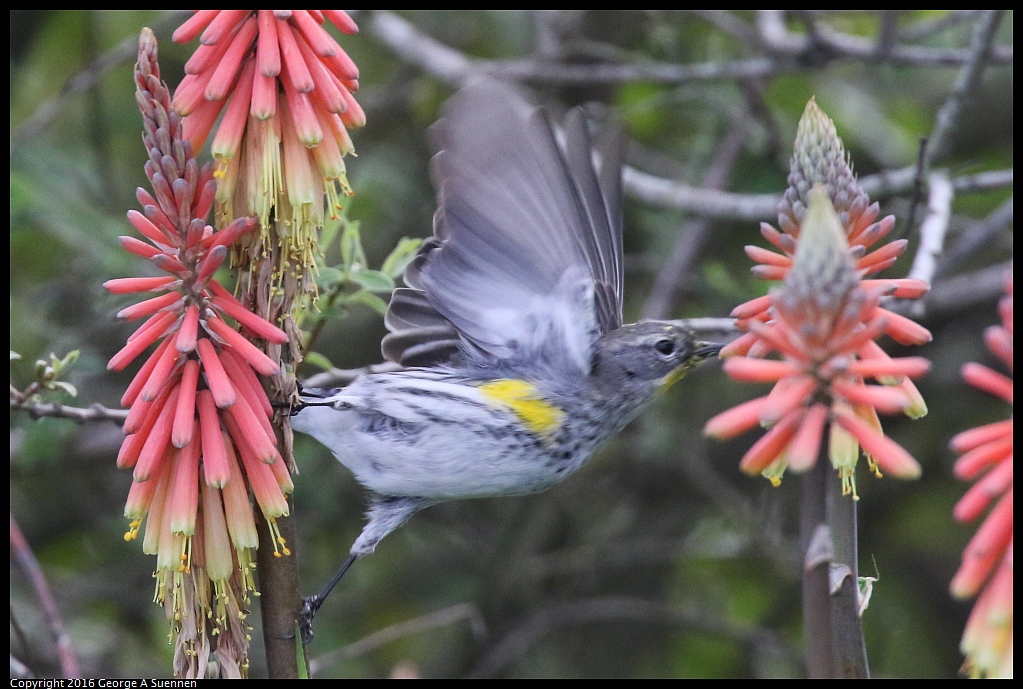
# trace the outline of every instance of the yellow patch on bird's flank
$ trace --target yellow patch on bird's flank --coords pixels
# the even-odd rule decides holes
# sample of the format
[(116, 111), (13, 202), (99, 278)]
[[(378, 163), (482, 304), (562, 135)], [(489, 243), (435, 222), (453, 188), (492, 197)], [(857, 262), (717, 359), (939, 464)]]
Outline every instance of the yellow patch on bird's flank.
[(489, 401), (508, 407), (519, 419), (524, 426), (538, 435), (551, 436), (560, 428), (565, 414), (563, 410), (545, 400), (534, 385), (522, 380), (512, 379), (502, 379), (480, 385), (479, 389)]

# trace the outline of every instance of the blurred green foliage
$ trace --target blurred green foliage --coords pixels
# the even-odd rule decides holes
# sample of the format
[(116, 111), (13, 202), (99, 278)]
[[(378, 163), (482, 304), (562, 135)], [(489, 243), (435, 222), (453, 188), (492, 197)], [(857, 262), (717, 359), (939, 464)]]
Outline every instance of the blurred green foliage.
[[(756, 434), (721, 445), (704, 440), (699, 431), (708, 417), (753, 396), (709, 365), (692, 374), (570, 481), (542, 495), (448, 504), (428, 509), (357, 564), (319, 616), (311, 656), (320, 676), (386, 676), (399, 667), (424, 676), (613, 677), (788, 677), (801, 675), (799, 564), (796, 521), (798, 479), (789, 476), (778, 490), (738, 473), (737, 462)], [(32, 360), (79, 349), (79, 362), (61, 378), (80, 392), (76, 404), (115, 406), (134, 369), (112, 375), (104, 366), (131, 330), (112, 317), (127, 302), (100, 289), (103, 280), (154, 271), (118, 247), (144, 161), (131, 75), (135, 38), (144, 24), (156, 28), (164, 77), (173, 87), (193, 46), (174, 46), (169, 37), (184, 13), (19, 10), (11, 12), (11, 343), (25, 359), (11, 362), (11, 385), (22, 390), (33, 380)], [(736, 120), (746, 123), (742, 148), (725, 188), (734, 193), (783, 193), (796, 121), (811, 95), (835, 121), (860, 175), (915, 164), (919, 137), (928, 135), (957, 75), (957, 67), (879, 59), (806, 62), (757, 79), (571, 84), (532, 80), (533, 95), (555, 109), (592, 100), (604, 102), (625, 124), (634, 144), (629, 163), (651, 173), (697, 186)], [(920, 386), (932, 412), (921, 421), (887, 419), (885, 429), (923, 463), (924, 477), (913, 483), (860, 477), (861, 574), (879, 577), (864, 622), (873, 672), (879, 676), (951, 677), (962, 663), (956, 646), (969, 608), (948, 598), (947, 585), (973, 528), (953, 523), (950, 510), (964, 488), (952, 479), (948, 439), (954, 432), (1012, 414), (1004, 405), (964, 386), (957, 375), (963, 361), (992, 362), (982, 343), (982, 328), (996, 322), (994, 293), (923, 315), (936, 339), (918, 351), (936, 364)], [(121, 431), (111, 422), (83, 425), (11, 412), (11, 508), (43, 566), (85, 672), (89, 676), (165, 676), (171, 667), (163, 611), (151, 603), (153, 560), (120, 538), (126, 526), (120, 515), (131, 477), (113, 467)], [(348, 162), (355, 195), (335, 242), (326, 248), (321, 293), (342, 287), (316, 344), (322, 362), (351, 368), (378, 362), (383, 299), (414, 247), (400, 239), (430, 234), (433, 209), (427, 129), (454, 88), (398, 55), (367, 27), (373, 16), (361, 13), (362, 34), (339, 39), (361, 70), (359, 99), (369, 124), (352, 135), (359, 155)], [(567, 63), (715, 63), (754, 57), (759, 47), (723, 29), (732, 21), (755, 28), (753, 13), (419, 11), (400, 15), (424, 34), (474, 58), (529, 60), (552, 35)], [(294, 511), (305, 591), (317, 590), (346, 552), (362, 526), (363, 492), (322, 446), (299, 437)], [(749, 272), (742, 245), (763, 244), (754, 222), (712, 218), (708, 237), (672, 302), (675, 316), (725, 316), (735, 304), (766, 290)], [(1012, 167), (1012, 65), (988, 66), (953, 133), (951, 155), (940, 163), (954, 175)], [(626, 317), (637, 318), (662, 265), (693, 216), (629, 199), (626, 208)], [(36, 598), (11, 565), (12, 652), (41, 677), (59, 674)], [(1003, 188), (955, 197), (949, 244), (967, 236), (1013, 191)], [(370, 634), (459, 605), (469, 612), (441, 625), (422, 625), (383, 643), (347, 648)], [(1012, 258), (1011, 223), (954, 272), (987, 267)], [(876, 12), (850, 12), (822, 17), (831, 28), (874, 41), (880, 30)], [(972, 15), (917, 41), (930, 48), (966, 48), (977, 17)], [(948, 17), (943, 12), (901, 12), (897, 22), (907, 30)], [(882, 211), (907, 219), (909, 193), (881, 199)], [(257, 605), (254, 614), (253, 676), (262, 675)], [(904, 276), (920, 237), (905, 229), (911, 251), (892, 272)], [(1001, 25), (998, 44), (1011, 45), (1012, 13)]]

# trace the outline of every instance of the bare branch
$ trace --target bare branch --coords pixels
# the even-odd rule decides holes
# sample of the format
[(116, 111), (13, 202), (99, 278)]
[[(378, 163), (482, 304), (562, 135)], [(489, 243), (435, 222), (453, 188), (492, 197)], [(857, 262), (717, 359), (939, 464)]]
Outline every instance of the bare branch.
[(771, 51), (788, 54), (794, 54), (804, 49), (807, 43), (806, 38), (796, 37), (789, 33), (785, 24), (784, 10), (759, 10), (756, 16), (757, 26), (762, 44)]
[(77, 678), (81, 676), (76, 657), (69, 637), (64, 628), (62, 618), (43, 571), (15, 519), (12, 513), (10, 519), (10, 547), (19, 565), (25, 573), (37, 595), (45, 618), (56, 647), (62, 675), (69, 678)]
[(686, 11), (712, 24), (720, 30), (731, 35), (746, 45), (760, 45), (760, 38), (755, 28), (728, 11), (722, 10), (691, 9)]
[(367, 29), (376, 38), (382, 42), (401, 58), (420, 67), (443, 82), (453, 85), (460, 84), (479, 68), (461, 52), (451, 48), (428, 36), (409, 22), (395, 14), (385, 11), (376, 11), (371, 14)]
[[(660, 319), (667, 317), (679, 285), (689, 272), (711, 227), (709, 218), (703, 217), (695, 220), (679, 232), (672, 253), (657, 274), (654, 286), (644, 305), (643, 318)], [(717, 154), (704, 175), (702, 189), (722, 190), (747, 138), (747, 127), (743, 117), (738, 117), (717, 149)]]
[[(94, 87), (103, 75), (122, 64), (133, 62), (138, 55), (138, 36), (132, 35), (116, 45), (67, 80), (57, 95), (38, 106), (34, 112), (21, 122), (11, 131), (10, 148), (12, 152), (20, 145), (30, 140), (48, 127), (57, 116), (68, 111), (67, 100)], [(162, 34), (168, 31), (189, 15), (188, 10), (172, 10), (163, 15), (154, 25), (154, 32)]]
[(313, 388), (328, 388), (341, 387), (349, 384), (361, 375), (397, 371), (403, 369), (400, 365), (390, 362), (381, 363), (355, 369), (341, 369), (335, 368), (309, 377), (302, 382), (303, 386)]
[(697, 628), (704, 631), (758, 646), (767, 646), (780, 651), (797, 662), (795, 653), (786, 642), (774, 634), (754, 628), (746, 628), (707, 613), (692, 606), (672, 605), (659, 601), (628, 597), (605, 597), (557, 604), (539, 611), (509, 633), (483, 657), (469, 673), (469, 677), (492, 677), (522, 656), (543, 638), (563, 627), (587, 623), (629, 621)]
[(1005, 293), (1005, 280), (1012, 270), (1013, 260), (1008, 261), (971, 272), (936, 280), (929, 291), (922, 300), (895, 299), (884, 306), (897, 313), (922, 320), (935, 320), (951, 317), (973, 309), (981, 305), (990, 305)]
[[(925, 315), (929, 319), (940, 318), (969, 310), (980, 304), (994, 303), (1005, 291), (1005, 280), (1007, 275), (1011, 273), (1013, 262), (1011, 260), (968, 273), (948, 278), (935, 283), (922, 302)], [(904, 312), (905, 308), (899, 308), (898, 312)]]
[(928, 214), (920, 228), (921, 241), (908, 276), (910, 278), (931, 282), (937, 265), (937, 259), (942, 251), (951, 213), (951, 207), (954, 197), (953, 186), (945, 173), (937, 172), (930, 176), (929, 183)]
[(980, 249), (990, 244), (1013, 220), (1013, 198), (1010, 197), (997, 208), (982, 221), (973, 225), (961, 234), (957, 242), (946, 251), (939, 262), (936, 271), (936, 276), (942, 276), (950, 272), (958, 265), (967, 259)]
[[(623, 174), (625, 189), (634, 197), (657, 206), (673, 208), (707, 216), (752, 221), (770, 219), (776, 214), (776, 207), (780, 196), (775, 194), (742, 194), (700, 189), (683, 183), (654, 176), (630, 167), (624, 167)], [(878, 200), (906, 192), (912, 187), (916, 168), (911, 166), (902, 169), (882, 172), (862, 178), (859, 183), (872, 199)], [(1012, 168), (953, 178), (952, 182), (955, 193), (960, 194), (1013, 186), (1013, 173)]]
[(1013, 184), (1013, 168), (1002, 170), (996, 170), (958, 177), (953, 179), (953, 188), (957, 194), (978, 192), (1001, 188), (1011, 188)]
[(328, 668), (340, 662), (363, 655), (398, 639), (456, 623), (462, 620), (468, 620), (474, 636), (480, 638), (485, 634), (486, 626), (482, 615), (477, 607), (470, 603), (460, 603), (408, 620), (385, 627), (355, 642), (342, 647), (336, 651), (310, 661), (310, 675), (316, 675), (323, 668)]
[(923, 19), (911, 25), (901, 28), (899, 32), (899, 38), (908, 42), (914, 42), (929, 38), (948, 29), (963, 23), (974, 21), (983, 10), (953, 10), (935, 19)]
[(993, 48), (992, 47), (999, 25), (1004, 14), (1004, 10), (987, 10), (975, 26), (969, 50), (969, 58), (960, 71), (944, 104), (937, 114), (935, 126), (930, 138), (930, 144), (926, 159), (928, 164), (941, 158), (948, 152), (950, 136), (958, 124), (965, 103), (975, 89)]
[[(805, 70), (811, 64), (841, 60), (876, 61), (877, 53), (871, 41), (821, 28), (822, 43), (814, 44), (805, 37), (785, 33), (779, 37), (773, 21), (760, 33), (763, 42), (773, 55), (725, 62), (721, 61), (687, 64), (645, 62), (625, 64), (570, 64), (535, 60), (477, 60), (430, 37), (406, 20), (390, 12), (378, 11), (371, 14), (368, 31), (402, 58), (448, 84), (458, 85), (475, 73), (483, 73), (503, 79), (568, 85), (628, 83), (638, 81), (672, 84), (728, 79), (757, 79), (772, 75)], [(959, 66), (969, 61), (972, 53), (966, 49), (895, 46), (884, 56), (887, 63), (922, 66)], [(1012, 62), (1012, 48), (994, 48), (991, 53), (992, 62), (1007, 64)], [(774, 17), (770, 12), (764, 11), (760, 15)]]
[(127, 417), (128, 411), (124, 410), (110, 409), (97, 403), (85, 408), (67, 406), (59, 403), (51, 403), (33, 402), (29, 400), (20, 401), (12, 397), (10, 403), (11, 410), (19, 410), (27, 412), (30, 418), (36, 419), (46, 417), (70, 419), (80, 424), (88, 422), (101, 421), (110, 421), (121, 425)]
[(738, 331), (734, 323), (734, 319), (730, 318), (701, 317), (703, 318), (694, 318), (673, 320), (672, 323), (692, 331), (697, 334), (704, 333), (737, 333)]
[(746, 220), (763, 220), (776, 214), (776, 208), (780, 196), (776, 194), (744, 195), (715, 190), (701, 189), (683, 183), (657, 177), (627, 166), (623, 171), (624, 188), (634, 197), (654, 205), (688, 211), (699, 215)]
[[(807, 36), (789, 32), (785, 24), (784, 10), (760, 10), (757, 16), (757, 23), (762, 42), (771, 53), (780, 56), (799, 57), (798, 65), (808, 61), (827, 62), (841, 60), (876, 61), (879, 57), (876, 41), (869, 39), (842, 33), (813, 20), (811, 12), (800, 15), (807, 27)], [(951, 67), (969, 64), (976, 59), (973, 48), (936, 48), (912, 45), (892, 45), (882, 54), (885, 63), (929, 67)], [(991, 47), (990, 61), (1001, 64), (1011, 64), (1013, 54), (1012, 47)]]

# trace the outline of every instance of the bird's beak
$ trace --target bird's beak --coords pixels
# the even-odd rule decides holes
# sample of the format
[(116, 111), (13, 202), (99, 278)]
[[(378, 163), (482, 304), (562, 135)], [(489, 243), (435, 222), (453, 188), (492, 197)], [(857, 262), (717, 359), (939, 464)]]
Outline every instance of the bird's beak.
[(700, 360), (707, 359), (718, 355), (718, 354), (724, 345), (720, 344), (703, 342), (695, 342), (696, 349), (693, 356)]

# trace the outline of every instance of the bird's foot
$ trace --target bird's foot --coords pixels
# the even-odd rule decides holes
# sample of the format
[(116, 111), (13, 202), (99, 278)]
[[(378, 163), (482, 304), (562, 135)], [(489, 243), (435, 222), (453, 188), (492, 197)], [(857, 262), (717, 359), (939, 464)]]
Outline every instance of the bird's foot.
[(313, 640), (314, 636), (312, 625), (313, 619), (323, 602), (323, 597), (318, 594), (302, 598), (303, 604), (297, 619), (297, 629), (303, 644), (308, 644)]

